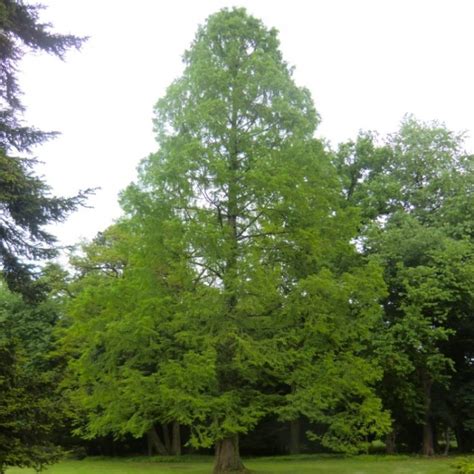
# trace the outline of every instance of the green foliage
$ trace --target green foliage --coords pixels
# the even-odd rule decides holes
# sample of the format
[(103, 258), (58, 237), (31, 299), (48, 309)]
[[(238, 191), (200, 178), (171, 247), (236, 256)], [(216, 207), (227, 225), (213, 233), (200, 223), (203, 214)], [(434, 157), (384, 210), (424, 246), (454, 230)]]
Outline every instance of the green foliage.
[(35, 162), (29, 154), (34, 146), (40, 144), (56, 134), (43, 132), (22, 123), (21, 114), (24, 110), (20, 100), (20, 92), (17, 80), (17, 64), (26, 52), (39, 51), (53, 54), (61, 58), (70, 47), (79, 48), (83, 40), (71, 35), (59, 35), (51, 32), (49, 25), (39, 23), (38, 12), (40, 5), (28, 5), (16, 0), (0, 0), (0, 28), (2, 32), (0, 42), (0, 202), (2, 209), (2, 218), (0, 224), (0, 259), (2, 272), (10, 288), (27, 296), (32, 300), (38, 295), (33, 294), (31, 282), (32, 264), (27, 262), (39, 258), (49, 258), (55, 254), (54, 244), (57, 239), (44, 228), (48, 224), (63, 221), (67, 215), (83, 203), (88, 192), (83, 192), (72, 198), (64, 198), (52, 196), (48, 185), (33, 173)]
[[(389, 292), (384, 304), (385, 320), (378, 333), (378, 354), (385, 370), (384, 381), (381, 391), (386, 405), (390, 407), (398, 425), (411, 421), (417, 424), (426, 424), (434, 415), (432, 397), (452, 386), (453, 373), (458, 372), (465, 361), (451, 349), (456, 341), (465, 337), (465, 325), (470, 318), (473, 300), (473, 257), (472, 235), (473, 157), (463, 150), (463, 135), (456, 135), (438, 123), (422, 123), (406, 116), (398, 132), (382, 142), (370, 134), (361, 135), (356, 142), (341, 146), (335, 160), (344, 184), (348, 202), (359, 205), (364, 220), (359, 239), (360, 250), (383, 266)], [(452, 426), (452, 416), (445, 414), (439, 417)]]
[(54, 392), (58, 375), (48, 355), (54, 345), (52, 333), (57, 315), (52, 305), (47, 301), (41, 304), (30, 305), (12, 293), (3, 284), (0, 288), (0, 413), (0, 473), (8, 466), (32, 466), (39, 472), (46, 465), (57, 461), (61, 453), (60, 449), (51, 441), (54, 429), (59, 425), (61, 417), (61, 402)]
[[(71, 198), (52, 197), (48, 184), (34, 174), (35, 161), (31, 156), (32, 148), (55, 135), (25, 125), (20, 118), (24, 109), (20, 100), (21, 93), (17, 80), (18, 63), (25, 53), (34, 51), (50, 53), (61, 58), (70, 47), (80, 47), (82, 39), (69, 35), (59, 35), (50, 31), (50, 25), (40, 23), (38, 15), (39, 5), (28, 5), (19, 0), (0, 0), (0, 205), (1, 209), (0, 230), (0, 269), (2, 276), (0, 299), (0, 471), (4, 473), (5, 465), (32, 466), (37, 470), (58, 458), (58, 451), (49, 438), (60, 409), (52, 392), (57, 380), (51, 362), (46, 356), (52, 345), (52, 327), (57, 316), (55, 303), (45, 298), (45, 277), (39, 278), (39, 273), (33, 264), (36, 259), (49, 258), (56, 254), (55, 237), (45, 228), (49, 224), (63, 221), (68, 214), (84, 202), (87, 191)], [(4, 286), (4, 281), (10, 289), (23, 295), (23, 299), (10, 293)]]
[(473, 474), (474, 472), (474, 462), (470, 459), (461, 459), (454, 463), (454, 466), (459, 474)]
[(268, 413), (289, 421), (303, 415), (325, 427), (324, 444), (336, 450), (352, 451), (364, 448), (367, 438), (387, 431), (390, 419), (371, 389), (382, 373), (369, 359), (371, 330), (380, 317), (379, 300), (385, 292), (379, 267), (360, 258), (351, 242), (358, 225), (357, 211), (345, 204), (328, 151), (312, 137), (318, 119), (308, 91), (294, 85), (291, 69), (282, 59), (275, 30), (269, 30), (240, 8), (215, 13), (199, 30), (190, 49), (184, 55), (185, 70), (156, 105), (155, 127), (159, 149), (142, 162), (138, 181), (123, 193), (121, 201), (126, 214), (123, 220), (100, 235), (75, 261), (80, 276), (70, 290), (76, 295), (69, 304), (70, 326), (64, 334), (64, 347), (72, 353), (70, 394), (85, 410), (86, 421), (80, 432), (91, 437), (106, 433), (141, 435), (155, 423), (175, 420), (191, 428), (191, 445), (208, 447), (220, 440), (250, 431)]

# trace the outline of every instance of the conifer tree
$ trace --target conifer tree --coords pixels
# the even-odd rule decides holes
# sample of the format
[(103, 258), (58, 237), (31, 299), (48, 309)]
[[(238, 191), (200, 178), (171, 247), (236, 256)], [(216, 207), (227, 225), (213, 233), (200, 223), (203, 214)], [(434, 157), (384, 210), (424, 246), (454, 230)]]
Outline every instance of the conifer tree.
[(44, 180), (34, 173), (35, 160), (31, 154), (35, 146), (55, 136), (55, 132), (44, 132), (25, 124), (22, 119), (23, 106), (21, 100), (21, 93), (17, 76), (18, 63), (27, 52), (43, 52), (63, 58), (69, 48), (79, 48), (84, 39), (69, 35), (62, 35), (52, 32), (49, 24), (41, 23), (39, 17), (40, 5), (27, 4), (20, 0), (0, 0), (0, 207), (0, 267), (9, 286), (33, 299), (31, 279), (33, 269), (31, 261), (40, 258), (49, 258), (55, 254), (55, 237), (44, 228), (48, 224), (63, 221), (68, 214), (84, 202), (87, 192), (81, 193), (74, 197), (66, 198), (53, 196), (49, 187)]
[[(215, 474), (244, 471), (239, 451), (239, 437), (251, 431), (267, 414), (288, 422), (303, 416), (325, 427), (321, 442), (335, 450), (352, 451), (361, 448), (370, 436), (387, 430), (389, 421), (371, 387), (381, 372), (368, 358), (370, 330), (381, 311), (378, 301), (384, 290), (377, 265), (367, 266), (350, 242), (357, 229), (358, 215), (344, 203), (336, 172), (322, 143), (312, 137), (319, 119), (307, 90), (294, 84), (292, 71), (282, 58), (276, 33), (241, 9), (224, 10), (208, 18), (184, 56), (185, 70), (156, 105), (155, 127), (159, 149), (142, 162), (138, 182), (125, 190), (121, 201), (126, 215), (121, 223), (122, 241), (134, 242), (127, 252), (126, 265), (114, 276), (104, 260), (99, 271), (78, 282), (78, 293), (70, 308), (72, 323), (65, 340), (77, 348), (77, 358), (71, 366), (79, 382), (78, 397), (89, 410), (87, 432), (142, 433), (150, 426), (150, 413), (159, 420), (165, 417), (191, 427), (191, 445), (216, 448)], [(120, 247), (93, 247), (89, 249), (114, 261)], [(128, 400), (135, 407), (127, 418)], [(117, 390), (105, 390), (111, 383)]]

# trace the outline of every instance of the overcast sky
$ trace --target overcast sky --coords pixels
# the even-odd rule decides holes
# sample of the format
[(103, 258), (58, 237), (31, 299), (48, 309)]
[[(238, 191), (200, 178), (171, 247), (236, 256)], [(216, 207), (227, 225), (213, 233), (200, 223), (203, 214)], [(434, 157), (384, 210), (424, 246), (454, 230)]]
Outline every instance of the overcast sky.
[[(295, 67), (295, 82), (309, 88), (322, 119), (318, 132), (334, 144), (356, 136), (360, 129), (376, 130), (383, 134), (395, 131), (404, 114), (411, 113), (421, 120), (441, 119), (453, 130), (466, 130), (470, 136), (474, 126), (474, 2), (469, 0), (243, 0), (239, 2), (219, 0), (41, 0), (47, 7), (41, 18), (53, 24), (56, 31), (91, 37), (80, 53), (71, 52), (64, 62), (42, 55), (28, 57), (22, 64), (21, 82), (27, 109), (26, 120), (39, 128), (63, 132), (59, 138), (38, 148), (37, 157), (45, 163), (39, 170), (57, 194), (70, 195), (82, 188), (101, 187), (90, 201), (92, 208), (79, 211), (64, 224), (54, 229), (63, 244), (72, 244), (83, 238), (91, 238), (120, 215), (117, 199), (119, 191), (134, 179), (138, 161), (156, 149), (151, 124), (153, 106), (168, 86), (182, 71), (181, 55), (191, 42), (198, 26), (211, 14), (224, 7), (243, 6), (267, 25), (278, 29), (284, 58)], [(474, 150), (474, 140), (467, 138), (468, 150)]]

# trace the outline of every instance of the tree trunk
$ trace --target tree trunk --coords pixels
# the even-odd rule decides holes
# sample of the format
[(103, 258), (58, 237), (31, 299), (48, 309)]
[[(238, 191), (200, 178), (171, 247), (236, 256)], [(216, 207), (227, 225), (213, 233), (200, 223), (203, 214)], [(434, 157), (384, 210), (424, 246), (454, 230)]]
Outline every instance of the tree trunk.
[(221, 440), (216, 443), (215, 460), (213, 474), (240, 473), (245, 473), (249, 472), (245, 468), (240, 458), (238, 439), (238, 435), (235, 435)]
[(385, 444), (386, 455), (387, 454), (396, 454), (397, 450), (396, 445), (396, 432), (394, 428), (391, 432), (386, 435)]
[(433, 423), (433, 418), (431, 421), (433, 436), (433, 447), (434, 453), (436, 453), (440, 451), (439, 441), (439, 437), (440, 435), (438, 427), (436, 423)]
[(148, 456), (152, 456), (153, 454), (153, 444), (151, 438), (147, 432), (146, 436), (147, 448), (147, 452)]
[(423, 439), (422, 454), (426, 456), (434, 456), (434, 451), (433, 434), (432, 425), (430, 420), (425, 420), (423, 427)]
[(162, 426), (163, 438), (165, 447), (167, 452), (170, 453), (171, 453), (171, 443), (168, 424), (164, 423), (160, 426)]
[(444, 438), (445, 444), (444, 455), (447, 456), (449, 455), (450, 443), (450, 428), (448, 427), (446, 427), (444, 433)]
[[(228, 155), (228, 167), (227, 194), (225, 232), (225, 243), (228, 247), (223, 274), (224, 293), (226, 294), (226, 311), (225, 317), (230, 320), (233, 318), (238, 301), (238, 296), (235, 283), (236, 277), (236, 268), (239, 254), (238, 221), (240, 209), (239, 204), (239, 167), (238, 124), (239, 112), (236, 104), (237, 96), (233, 87), (231, 120), (229, 134)], [(247, 472), (240, 458), (238, 435), (232, 435), (216, 442), (214, 474), (237, 473), (243, 473)], [(227, 343), (219, 345), (218, 358), (219, 385), (222, 392), (228, 391), (238, 387), (238, 383), (234, 378), (232, 370), (234, 354), (233, 348)], [(221, 220), (220, 211), (218, 207), (218, 219)]]
[(148, 430), (147, 435), (150, 444), (152, 445), (156, 452), (160, 455), (167, 455), (169, 454), (166, 449), (166, 448), (154, 427), (152, 427)]
[(424, 400), (424, 416), (423, 433), (422, 454), (426, 456), (430, 456), (434, 455), (433, 429), (431, 421), (431, 396), (432, 380), (428, 375), (423, 378)]
[(290, 421), (290, 444), (289, 448), (290, 454), (300, 454), (300, 441), (301, 423), (299, 418)]
[(171, 452), (172, 454), (177, 456), (181, 455), (181, 440), (180, 425), (177, 421), (173, 421), (172, 426), (172, 433)]

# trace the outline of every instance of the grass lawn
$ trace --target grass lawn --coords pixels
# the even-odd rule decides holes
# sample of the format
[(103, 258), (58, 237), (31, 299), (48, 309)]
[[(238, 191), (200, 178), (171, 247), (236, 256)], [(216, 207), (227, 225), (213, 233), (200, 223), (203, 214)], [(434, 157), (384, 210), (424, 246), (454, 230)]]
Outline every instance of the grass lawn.
[[(307, 474), (311, 473), (334, 474), (454, 474), (453, 464), (457, 458), (436, 458), (428, 459), (416, 457), (401, 457), (363, 456), (348, 458), (313, 456), (295, 456), (291, 457), (257, 458), (245, 460), (245, 465), (256, 474)], [(210, 474), (212, 466), (212, 458), (206, 457), (194, 458), (184, 458), (182, 462), (149, 462), (146, 458), (122, 459), (91, 458), (80, 461), (65, 461), (51, 467), (44, 472), (48, 474), (183, 474), (191, 473), (196, 474)], [(34, 474), (33, 470), (12, 468), (7, 470), (7, 474)]]

